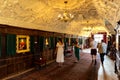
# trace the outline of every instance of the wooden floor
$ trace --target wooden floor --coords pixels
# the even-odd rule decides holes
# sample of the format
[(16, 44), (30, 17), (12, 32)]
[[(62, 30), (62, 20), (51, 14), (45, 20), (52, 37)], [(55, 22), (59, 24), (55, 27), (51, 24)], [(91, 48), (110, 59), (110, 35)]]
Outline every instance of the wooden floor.
[(107, 56), (105, 56), (105, 60), (103, 66), (102, 66), (100, 61), (99, 54), (97, 56), (97, 63), (95, 66), (91, 59), (90, 50), (91, 49), (86, 49), (84, 50), (83, 50), (80, 56), (81, 56), (80, 61), (77, 63), (73, 63), (73, 57), (71, 57), (65, 58), (65, 62), (63, 67), (62, 68), (58, 68), (56, 63), (54, 63), (50, 65), (47, 66), (47, 67), (40, 70), (36, 70), (31, 72), (32, 73), (25, 74), (9, 79), (6, 80), (119, 80), (117, 74), (114, 73), (114, 62)]
[(105, 60), (103, 66), (101, 64), (98, 72), (98, 80), (119, 80), (117, 74), (114, 73), (114, 64), (113, 60), (112, 60), (107, 56), (105, 56)]
[[(110, 59), (110, 57), (105, 55), (105, 57), (103, 58), (105, 58), (103, 66), (100, 61), (100, 66), (98, 72), (98, 80), (120, 80), (118, 77), (118, 75), (114, 73), (114, 61)], [(90, 49), (86, 49), (82, 51), (85, 52), (88, 53), (86, 52), (90, 53)], [(99, 54), (98, 52), (98, 56), (99, 58)]]

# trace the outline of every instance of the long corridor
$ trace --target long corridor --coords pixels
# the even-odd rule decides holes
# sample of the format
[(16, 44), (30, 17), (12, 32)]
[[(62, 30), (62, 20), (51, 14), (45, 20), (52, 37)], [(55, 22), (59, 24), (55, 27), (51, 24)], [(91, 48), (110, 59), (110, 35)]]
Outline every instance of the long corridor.
[(97, 58), (97, 62), (96, 66), (93, 61), (92, 63), (90, 52), (90, 49), (85, 49), (85, 51), (84, 49), (80, 55), (81, 57), (79, 62), (78, 63), (74, 63), (74, 56), (66, 56), (65, 58), (65, 62), (63, 66), (64, 67), (58, 67), (56, 62), (49, 65), (48, 66), (41, 69), (40, 70), (36, 69), (28, 73), (26, 73), (22, 75), (9, 79), (2, 79), (5, 80), (118, 80), (117, 76), (118, 75), (114, 73), (114, 64), (112, 60), (107, 56), (105, 56), (105, 59), (103, 67), (100, 62), (99, 55), (98, 53)]

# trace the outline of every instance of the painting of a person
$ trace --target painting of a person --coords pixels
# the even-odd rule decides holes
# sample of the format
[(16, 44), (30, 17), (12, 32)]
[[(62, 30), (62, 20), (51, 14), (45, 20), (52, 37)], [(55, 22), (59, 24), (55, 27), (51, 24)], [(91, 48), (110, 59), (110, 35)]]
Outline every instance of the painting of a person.
[(59, 37), (59, 39), (56, 45), (57, 50), (57, 54), (56, 61), (58, 64), (60, 68), (63, 64), (64, 60), (64, 44), (61, 37), (60, 39)]
[(19, 42), (20, 40), (19, 45), (19, 49), (21, 50), (26, 49), (26, 43), (25, 39), (20, 39)]

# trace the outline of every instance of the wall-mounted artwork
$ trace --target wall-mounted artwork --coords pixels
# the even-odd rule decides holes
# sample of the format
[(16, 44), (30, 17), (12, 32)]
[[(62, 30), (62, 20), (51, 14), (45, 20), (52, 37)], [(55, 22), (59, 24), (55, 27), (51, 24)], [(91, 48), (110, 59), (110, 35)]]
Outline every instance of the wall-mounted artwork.
[(19, 53), (29, 52), (30, 50), (30, 37), (26, 35), (17, 35), (17, 47), (16, 45), (17, 49), (16, 52)]

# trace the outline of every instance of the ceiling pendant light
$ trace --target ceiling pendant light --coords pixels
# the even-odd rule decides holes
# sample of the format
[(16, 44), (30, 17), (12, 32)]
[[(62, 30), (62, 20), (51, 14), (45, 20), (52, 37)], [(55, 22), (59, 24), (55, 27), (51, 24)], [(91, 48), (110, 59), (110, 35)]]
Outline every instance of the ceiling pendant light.
[(59, 14), (58, 16), (58, 20), (60, 20), (66, 22), (67, 22), (73, 19), (74, 17), (72, 14), (68, 13), (66, 6), (68, 2), (69, 1), (64, 1), (65, 7), (65, 12), (64, 10), (63, 14)]

